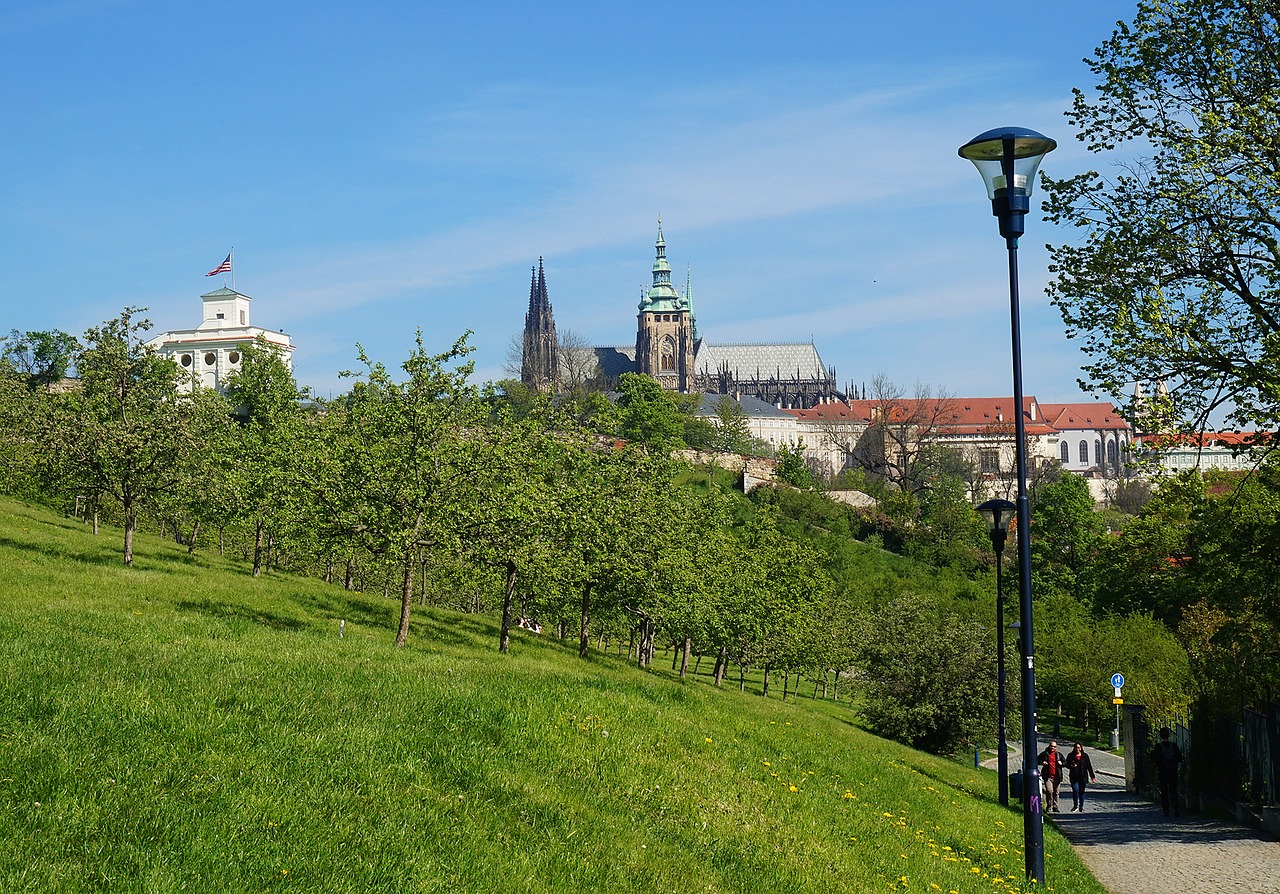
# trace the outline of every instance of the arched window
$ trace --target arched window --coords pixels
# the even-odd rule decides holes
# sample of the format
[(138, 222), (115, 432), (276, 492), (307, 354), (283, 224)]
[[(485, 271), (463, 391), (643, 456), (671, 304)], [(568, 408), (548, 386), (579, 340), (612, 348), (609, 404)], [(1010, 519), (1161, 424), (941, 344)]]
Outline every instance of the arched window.
[(1111, 467), (1117, 470), (1119, 469), (1118, 450), (1117, 440), (1113, 440), (1108, 443), (1108, 456)]
[(1100, 439), (1095, 439), (1094, 446), (1094, 451), (1095, 463), (1100, 466), (1104, 463), (1103, 454), (1102, 443)]
[(1060, 442), (1060, 457), (1061, 461), (1064, 465), (1068, 464), (1070, 459), (1069, 454), (1069, 444), (1064, 440)]
[(659, 372), (674, 372), (676, 368), (675, 363), (675, 345), (674, 341), (670, 336), (666, 336), (661, 340), (659, 351)]
[(1083, 439), (1079, 441), (1079, 462), (1084, 465), (1088, 465), (1089, 461), (1088, 445), (1087, 441)]

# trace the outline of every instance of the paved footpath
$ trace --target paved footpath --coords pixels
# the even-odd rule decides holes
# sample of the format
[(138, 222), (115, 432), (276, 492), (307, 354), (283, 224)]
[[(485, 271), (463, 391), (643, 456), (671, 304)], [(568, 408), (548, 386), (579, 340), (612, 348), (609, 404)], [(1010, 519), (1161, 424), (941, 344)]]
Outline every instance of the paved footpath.
[[(1061, 812), (1045, 815), (1071, 843), (1085, 864), (1111, 894), (1198, 894), (1204, 892), (1239, 894), (1280, 894), (1280, 843), (1260, 831), (1194, 814), (1166, 819), (1158, 805), (1124, 791), (1124, 760), (1104, 752), (1088, 749), (1099, 781), (1088, 787), (1084, 813), (1070, 812), (1070, 786), (1064, 781), (1060, 799)], [(1059, 749), (1066, 754), (1071, 744), (1059, 738)], [(1010, 767), (1021, 766), (1021, 758), (1010, 757)]]

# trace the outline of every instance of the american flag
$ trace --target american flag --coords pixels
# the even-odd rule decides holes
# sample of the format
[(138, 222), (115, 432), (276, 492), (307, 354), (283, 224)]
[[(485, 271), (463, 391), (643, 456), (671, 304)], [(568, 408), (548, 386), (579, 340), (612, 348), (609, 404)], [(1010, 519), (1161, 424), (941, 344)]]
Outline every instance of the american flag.
[(213, 276), (222, 273), (230, 272), (232, 270), (231, 255), (229, 254), (226, 259), (213, 269), (206, 274), (206, 276)]

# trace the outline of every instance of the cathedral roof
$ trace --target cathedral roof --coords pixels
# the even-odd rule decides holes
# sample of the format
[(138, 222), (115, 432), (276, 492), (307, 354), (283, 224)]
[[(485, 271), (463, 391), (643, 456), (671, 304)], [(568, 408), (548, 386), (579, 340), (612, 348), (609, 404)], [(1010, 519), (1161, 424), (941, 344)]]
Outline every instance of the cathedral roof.
[(739, 380), (776, 378), (786, 380), (828, 380), (830, 374), (812, 343), (746, 344), (711, 344), (704, 341), (699, 344), (695, 357), (696, 374), (714, 374), (727, 366), (730, 373)]

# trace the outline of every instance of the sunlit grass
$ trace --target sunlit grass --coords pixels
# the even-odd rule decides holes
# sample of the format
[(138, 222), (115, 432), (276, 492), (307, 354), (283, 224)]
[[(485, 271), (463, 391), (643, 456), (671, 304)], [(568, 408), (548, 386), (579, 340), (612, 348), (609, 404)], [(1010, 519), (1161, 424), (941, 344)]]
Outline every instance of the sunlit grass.
[[(497, 652), (497, 626), (486, 618), (418, 608), (408, 648), (391, 645), (398, 603), (307, 580), (251, 576), (242, 568), (144, 537), (134, 569), (122, 568), (111, 533), (95, 539), (77, 525), (38, 509), (0, 500), (0, 754), (0, 891), (550, 892), (1019, 891), (1022, 877), (1021, 818), (995, 804), (993, 775), (901, 748), (860, 731), (843, 703), (769, 699), (678, 679), (665, 669), (643, 672), (612, 656), (577, 659), (575, 646), (518, 630), (509, 656)], [(1101, 892), (1064, 842), (1046, 828), (1049, 887), (1058, 892)]]

